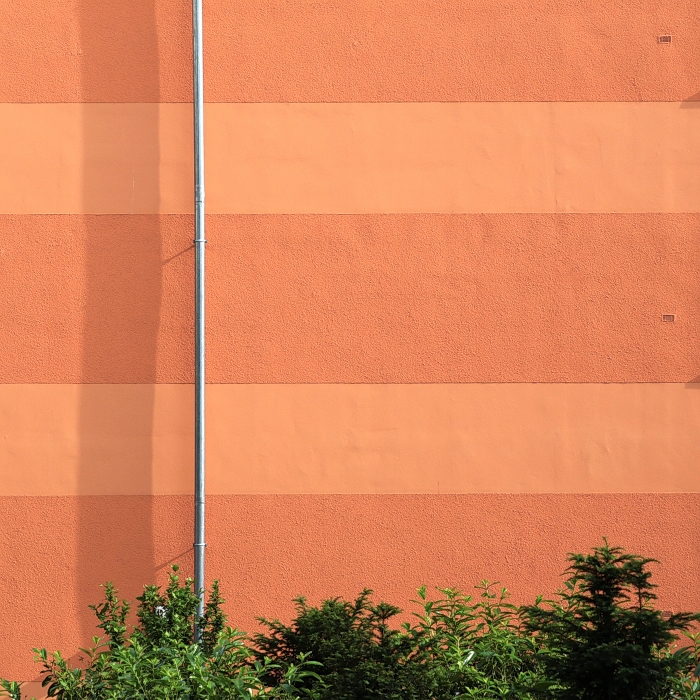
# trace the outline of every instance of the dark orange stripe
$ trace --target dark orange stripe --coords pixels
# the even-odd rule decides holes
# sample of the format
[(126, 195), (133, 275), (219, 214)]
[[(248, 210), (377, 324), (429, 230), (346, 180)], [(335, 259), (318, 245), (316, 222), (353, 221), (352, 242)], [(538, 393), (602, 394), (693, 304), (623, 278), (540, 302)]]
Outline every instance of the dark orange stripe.
[[(697, 215), (558, 215), (213, 216), (209, 218), (208, 319), (209, 380), (216, 383), (399, 382), (690, 382), (700, 375), (700, 318)], [(1, 216), (4, 267), (0, 282), (4, 303), (0, 339), (0, 383), (174, 383), (191, 381), (192, 341), (192, 219), (183, 216)], [(662, 323), (662, 314), (675, 314), (675, 323)]]
[[(346, 0), (341, 3), (221, 0), (205, 7), (205, 57), (208, 101), (294, 101), (684, 100), (698, 92), (696, 68), (700, 61), (700, 21), (691, 3), (645, 0), (632, 6), (622, 1), (585, 3), (568, 0), (553, 6), (545, 0), (504, 4), (398, 0)], [(40, 0), (8, 5), (0, 51), (0, 65), (4, 67), (0, 101), (46, 102), (81, 101), (189, 101), (191, 94), (190, 7), (175, 0), (85, 0), (70, 5)], [(672, 33), (671, 45), (657, 44), (658, 35)]]
[[(567, 551), (586, 551), (607, 536), (610, 542), (661, 560), (654, 570), (662, 610), (700, 610), (700, 536), (697, 525), (700, 514), (700, 495), (635, 495), (295, 496), (216, 496), (208, 498), (208, 577), (221, 579), (231, 624), (254, 630), (256, 616), (290, 618), (293, 597), (305, 593), (314, 604), (324, 596), (354, 596), (364, 585), (375, 589), (377, 596), (407, 608), (420, 584), (469, 588), (484, 578), (499, 581), (513, 591), (515, 602), (531, 602), (538, 593), (551, 594), (560, 584)], [(0, 556), (4, 565), (0, 583), (0, 599), (11, 602), (0, 607), (0, 627), (13, 633), (0, 635), (0, 677), (35, 679), (39, 669), (32, 665), (32, 646), (64, 649), (68, 657), (98, 632), (87, 605), (100, 600), (99, 584), (112, 579), (125, 597), (134, 598), (145, 583), (164, 580), (170, 562), (181, 562), (187, 574), (191, 565), (191, 497), (37, 498), (0, 498)]]

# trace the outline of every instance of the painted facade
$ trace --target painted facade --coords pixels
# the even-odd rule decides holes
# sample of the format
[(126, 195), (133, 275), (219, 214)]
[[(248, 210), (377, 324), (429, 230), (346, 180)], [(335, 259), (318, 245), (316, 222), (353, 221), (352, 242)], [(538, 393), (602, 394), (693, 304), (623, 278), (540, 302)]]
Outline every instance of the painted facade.
[[(286, 616), (294, 596), (352, 595), (365, 586), (402, 606), (420, 584), (469, 587), (483, 578), (500, 580), (523, 602), (557, 587), (567, 551), (586, 551), (603, 538), (661, 560), (656, 573), (664, 609), (700, 609), (700, 18), (694, 3), (665, 0), (568, 1), (412, 0), (206, 0), (205, 52), (208, 222), (208, 578), (221, 578), (232, 623), (250, 630), (256, 615)], [(190, 5), (176, 0), (2, 0), (0, 100), (0, 521), (0, 676), (32, 678), (32, 646), (76, 650), (95, 633), (89, 609), (108, 578), (132, 599), (145, 583), (164, 579), (171, 562), (191, 566), (193, 296)]]

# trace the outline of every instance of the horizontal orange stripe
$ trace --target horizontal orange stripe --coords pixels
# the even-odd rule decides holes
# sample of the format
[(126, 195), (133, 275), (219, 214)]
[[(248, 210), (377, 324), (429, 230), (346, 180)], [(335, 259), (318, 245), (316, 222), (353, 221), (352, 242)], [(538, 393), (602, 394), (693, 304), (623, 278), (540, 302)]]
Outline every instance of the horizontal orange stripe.
[(700, 110), (682, 109), (678, 103), (558, 103), (424, 103), (328, 105), (210, 105), (207, 113), (209, 213), (369, 213), (434, 212), (441, 213), (524, 212), (700, 212)]
[[(700, 441), (700, 385), (664, 384), (446, 384), (438, 385), (212, 385), (208, 391), (208, 491), (215, 494), (260, 493), (472, 493), (669, 492), (700, 491)], [(1, 385), (0, 414), (4, 437), (0, 451), (1, 495), (101, 495), (184, 494), (192, 492), (192, 387), (177, 385)]]
[[(700, 212), (700, 112), (673, 103), (403, 103), (399, 104), (211, 104), (206, 108), (208, 213), (368, 213), (435, 212), (440, 213), (523, 212)], [(185, 213), (192, 212), (191, 107), (187, 105), (105, 104), (0, 105), (0, 212), (26, 214), (55, 213)]]
[[(313, 604), (323, 597), (356, 595), (365, 585), (375, 589), (377, 597), (409, 609), (417, 586), (458, 586), (467, 590), (484, 578), (499, 581), (513, 592), (515, 603), (532, 602), (537, 594), (552, 594), (560, 585), (567, 552), (587, 551), (607, 536), (610, 542), (661, 560), (653, 569), (661, 610), (700, 610), (700, 537), (696, 523), (700, 518), (700, 495), (563, 495), (365, 496), (209, 497), (207, 537), (207, 576), (220, 579), (231, 624), (255, 631), (255, 616), (291, 618), (293, 597), (304, 593)], [(145, 583), (164, 582), (170, 562), (182, 562), (185, 574), (191, 572), (192, 502), (190, 497), (0, 498), (0, 556), (3, 562), (0, 599), (13, 603), (0, 606), (0, 625), (13, 633), (0, 635), (0, 676), (15, 678), (36, 678), (40, 669), (32, 664), (31, 647), (61, 648), (69, 657), (99, 631), (87, 606), (100, 600), (99, 584), (112, 579), (123, 595), (133, 600)]]
[[(582, 3), (570, 0), (552, 5), (544, 0), (503, 4), (484, 0), (478, 3), (398, 0), (345, 0), (341, 3), (218, 0), (205, 8), (204, 32), (207, 96), (216, 101), (251, 101), (562, 100), (682, 100), (698, 92), (696, 67), (700, 64), (699, 21), (692, 3), (646, 0), (631, 5), (621, 0)], [(189, 5), (175, 0), (108, 0), (76, 3), (38, 1), (3, 4), (5, 26), (0, 44), (0, 64), (4, 69), (0, 100), (29, 102), (94, 101), (187, 101), (191, 94), (191, 25)], [(668, 32), (674, 36), (672, 45), (658, 44), (657, 37)]]
[[(395, 382), (690, 382), (700, 375), (700, 274), (696, 215), (222, 216), (208, 218), (208, 379), (215, 383)], [(4, 302), (0, 330), (0, 381), (4, 383), (175, 383), (192, 381), (192, 218), (185, 216), (1, 216), (3, 269), (0, 290)], [(662, 323), (662, 315), (675, 314), (675, 323)]]
[(0, 210), (4, 213), (130, 213), (189, 212), (193, 211), (192, 109), (187, 105), (130, 104), (126, 105), (92, 104), (1, 104), (0, 109)]

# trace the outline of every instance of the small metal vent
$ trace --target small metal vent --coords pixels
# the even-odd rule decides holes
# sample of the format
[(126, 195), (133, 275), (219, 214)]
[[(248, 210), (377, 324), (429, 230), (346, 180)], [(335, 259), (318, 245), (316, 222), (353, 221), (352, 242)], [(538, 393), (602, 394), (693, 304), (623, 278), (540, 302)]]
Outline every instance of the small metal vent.
[(665, 322), (671, 322), (671, 323), (675, 321), (675, 315), (673, 314), (663, 314), (662, 317), (662, 321)]
[(670, 35), (659, 35), (658, 38), (658, 43), (663, 44), (670, 44), (672, 41), (672, 36)]

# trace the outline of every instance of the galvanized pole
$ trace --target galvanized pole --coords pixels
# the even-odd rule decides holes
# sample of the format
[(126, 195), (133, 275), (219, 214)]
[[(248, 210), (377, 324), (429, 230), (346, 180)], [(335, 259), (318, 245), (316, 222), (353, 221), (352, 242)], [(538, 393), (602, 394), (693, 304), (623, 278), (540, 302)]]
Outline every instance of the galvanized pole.
[[(194, 253), (195, 258), (195, 440), (194, 521), (195, 525), (194, 540), (194, 579), (195, 593), (199, 596), (198, 617), (204, 614), (205, 567), (205, 358), (205, 200), (204, 177), (204, 123), (202, 5), (202, 0), (193, 0), (194, 133), (195, 223)], [(196, 642), (200, 641), (201, 629), (196, 621), (194, 633)]]

